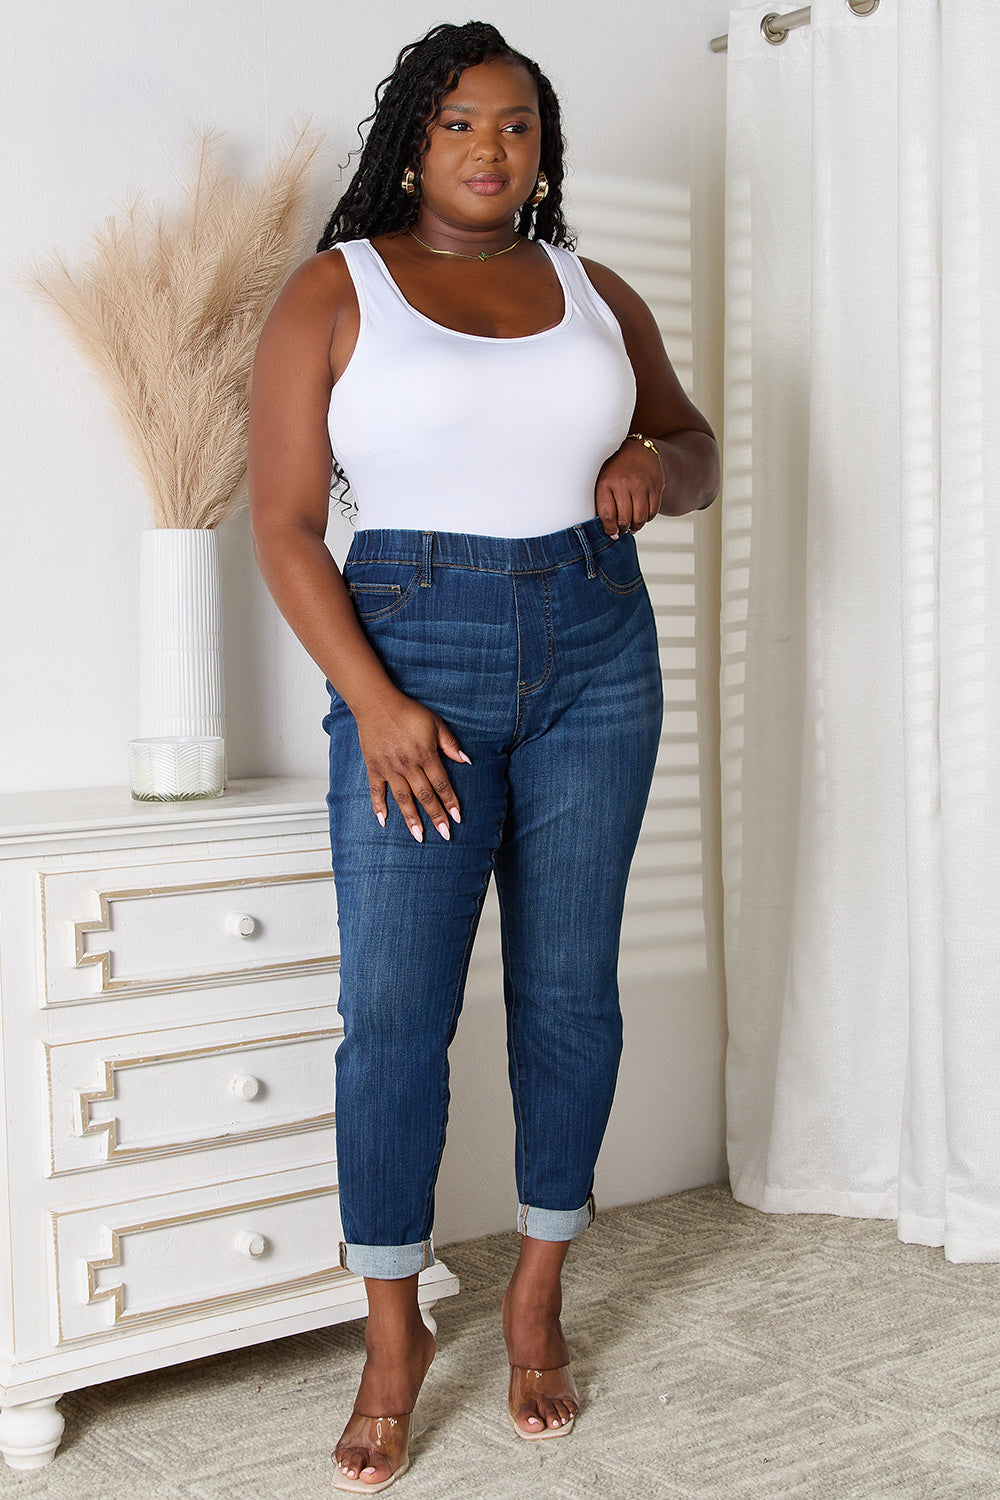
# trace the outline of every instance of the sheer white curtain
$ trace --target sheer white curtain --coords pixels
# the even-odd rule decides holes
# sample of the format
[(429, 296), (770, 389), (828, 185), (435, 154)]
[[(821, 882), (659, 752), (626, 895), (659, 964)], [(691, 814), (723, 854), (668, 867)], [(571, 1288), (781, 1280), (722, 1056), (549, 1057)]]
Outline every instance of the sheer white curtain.
[(731, 1032), (727, 1077), (731, 1175), (736, 1197), (763, 1210), (896, 1218), (902, 1240), (941, 1246), (951, 1261), (1000, 1259), (1000, 20), (990, 0), (883, 0), (871, 16), (854, 15), (845, 0), (814, 0), (811, 23), (773, 47), (759, 30), (770, 3), (733, 11), (728, 32), (726, 474), (723, 502), (723, 772), (726, 963)]

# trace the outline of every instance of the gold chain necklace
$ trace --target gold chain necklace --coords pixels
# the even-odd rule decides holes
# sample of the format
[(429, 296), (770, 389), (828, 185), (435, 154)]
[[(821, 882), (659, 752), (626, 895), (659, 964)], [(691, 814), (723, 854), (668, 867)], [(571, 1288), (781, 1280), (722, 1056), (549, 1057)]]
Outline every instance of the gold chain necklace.
[(408, 233), (418, 244), (431, 253), (455, 258), (476, 259), (483, 261), (500, 256), (515, 249), (523, 242), (519, 236), (512, 245), (495, 252), (480, 252), (474, 255), (465, 254), (448, 250), (437, 249), (427, 244), (410, 229)]

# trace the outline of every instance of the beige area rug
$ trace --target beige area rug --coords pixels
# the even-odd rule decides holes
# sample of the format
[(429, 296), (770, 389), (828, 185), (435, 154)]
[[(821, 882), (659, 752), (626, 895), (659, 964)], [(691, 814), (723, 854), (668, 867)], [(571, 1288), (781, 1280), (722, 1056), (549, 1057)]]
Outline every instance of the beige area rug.
[[(499, 1330), (499, 1300), (517, 1250), (513, 1233), (458, 1245), (441, 1253), (462, 1280), (462, 1294), (439, 1304), (439, 1353), (425, 1389), (426, 1434), (414, 1445), (412, 1467), (391, 1493), (403, 1500), (577, 1500), (597, 1495), (627, 1500), (691, 1497), (748, 1500), (777, 1496), (864, 1500), (899, 1497), (963, 1500), (1000, 1495), (1000, 1266), (948, 1266), (939, 1251), (900, 1245), (890, 1223), (807, 1216), (764, 1216), (734, 1203), (726, 1188), (713, 1186), (602, 1214), (570, 1255), (564, 1316), (584, 1406), (575, 1432), (564, 1441), (521, 1443), (500, 1419), (506, 1365)], [(0, 1469), (0, 1496), (69, 1500), (330, 1500), (330, 1452), (352, 1400), (363, 1347), (362, 1325), (350, 1324), (75, 1393), (65, 1397), (66, 1439), (53, 1465), (31, 1474)]]

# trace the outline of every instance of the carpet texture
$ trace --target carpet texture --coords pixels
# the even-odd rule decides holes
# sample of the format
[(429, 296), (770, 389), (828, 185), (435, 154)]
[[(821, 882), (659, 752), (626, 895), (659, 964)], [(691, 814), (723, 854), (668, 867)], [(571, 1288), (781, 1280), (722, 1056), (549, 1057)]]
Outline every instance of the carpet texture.
[[(563, 1441), (520, 1443), (501, 1419), (506, 1374), (498, 1304), (518, 1248), (514, 1233), (492, 1236), (441, 1251), (463, 1284), (460, 1296), (438, 1303), (438, 1356), (425, 1387), (422, 1415), (428, 1430), (412, 1447), (412, 1469), (391, 1492), (402, 1500), (576, 1500), (598, 1494), (621, 1500), (764, 1500), (775, 1495), (825, 1500), (987, 1500), (1000, 1495), (1000, 1267), (948, 1265), (939, 1251), (899, 1244), (891, 1223), (808, 1216), (766, 1216), (734, 1203), (726, 1187), (713, 1186), (602, 1214), (569, 1256), (564, 1319), (584, 1407), (573, 1434)], [(0, 1496), (64, 1500), (331, 1500), (330, 1453), (351, 1405), (363, 1351), (363, 1325), (357, 1322), (66, 1395), (66, 1439), (53, 1465), (30, 1474), (0, 1469)]]

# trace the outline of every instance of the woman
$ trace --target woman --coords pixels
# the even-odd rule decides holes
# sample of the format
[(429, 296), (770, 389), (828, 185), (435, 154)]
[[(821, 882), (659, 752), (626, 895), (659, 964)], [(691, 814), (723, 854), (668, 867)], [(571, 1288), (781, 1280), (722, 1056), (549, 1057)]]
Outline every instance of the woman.
[[(313, 257), (288, 282), (262, 335), (254, 371), (250, 448), (252, 525), (259, 564), (279, 607), (330, 681), (330, 827), (341, 933), (343, 1042), (337, 1054), (338, 1153), (345, 1267), (364, 1275), (369, 1301), (367, 1356), (355, 1407), (335, 1453), (337, 1488), (377, 1493), (406, 1469), (409, 1417), (435, 1347), (417, 1309), (417, 1275), (430, 1262), (433, 1195), (447, 1112), (447, 1048), (456, 1027), (471, 945), (491, 872), (501, 904), (521, 1250), (502, 1308), (510, 1368), (508, 1410), (515, 1433), (528, 1440), (567, 1435), (578, 1410), (561, 1323), (561, 1271), (569, 1243), (591, 1222), (593, 1167), (611, 1105), (621, 1042), (616, 969), (624, 889), (652, 774), (662, 708), (656, 635), (631, 536), (662, 509), (676, 516), (711, 503), (719, 483), (712, 431), (681, 391), (647, 307), (617, 275), (572, 254), (560, 208), (563, 165), (558, 104), (548, 79), (489, 25), (439, 26), (403, 52), (383, 85), (356, 173)], [(345, 471), (357, 506), (357, 532), (342, 576), (324, 545), (333, 465)]]

